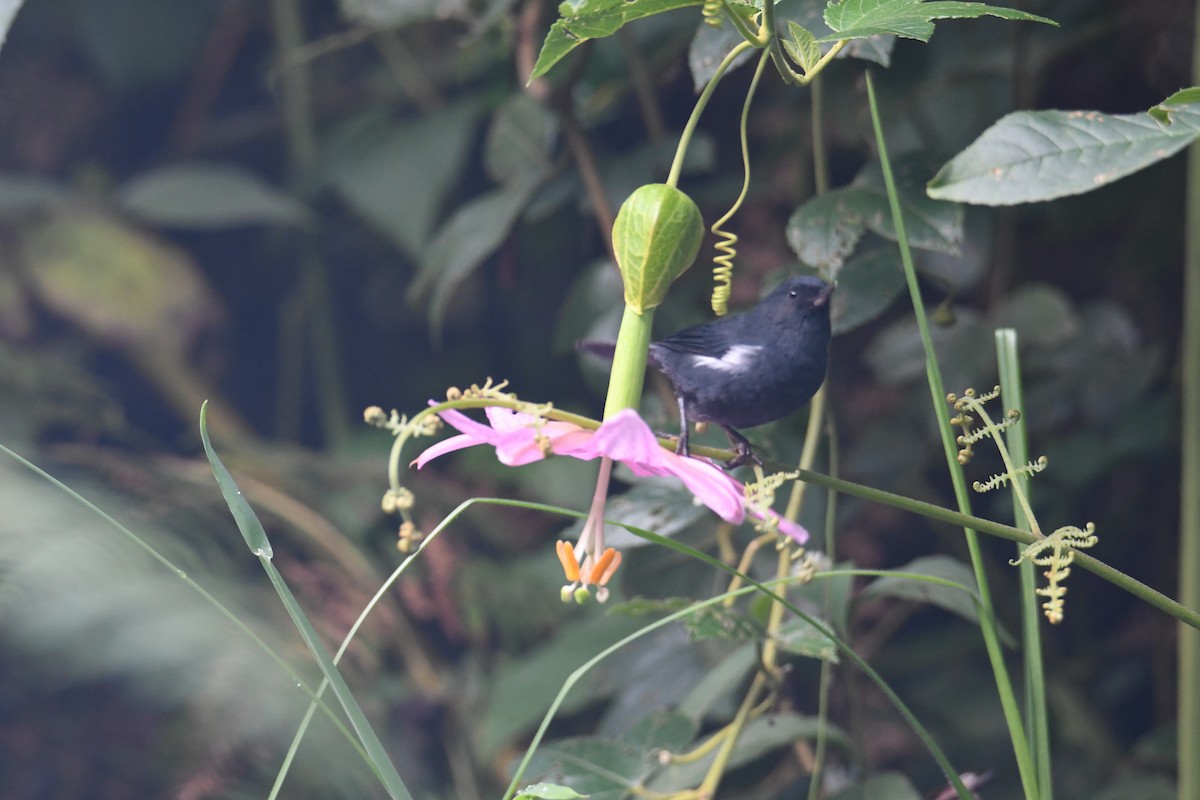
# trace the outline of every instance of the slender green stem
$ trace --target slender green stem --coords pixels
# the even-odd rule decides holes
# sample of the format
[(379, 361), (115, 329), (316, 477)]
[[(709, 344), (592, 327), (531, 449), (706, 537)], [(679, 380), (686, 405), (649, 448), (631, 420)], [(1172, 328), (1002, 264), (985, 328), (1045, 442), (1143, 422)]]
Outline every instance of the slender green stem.
[[(1183, 603), (1192, 608), (1200, 607), (1200, 152), (1194, 144), (1190, 149), (1187, 167), (1183, 327), (1181, 363), (1182, 367), (1181, 506), (1179, 561), (1180, 596)], [(1200, 630), (1179, 627), (1178, 660), (1179, 685), (1177, 750), (1178, 754), (1178, 797), (1182, 800), (1200, 797), (1200, 738)], [(1200, 2), (1196, 2), (1192, 58), (1193, 85), (1200, 85)]]
[(755, 71), (745, 99), (743, 105), (739, 125), (739, 133), (740, 147), (743, 166), (743, 183), (740, 192), (735, 201), (723, 216), (713, 223), (711, 230), (716, 234), (735, 215), (740, 208), (748, 192), (751, 178), (750, 161), (747, 127), (749, 111), (760, 79), (767, 61), (767, 53), (764, 52)]
[[(1019, 572), (1025, 685), (1025, 727), (1030, 740), (1030, 748), (1036, 760), (1039, 788), (1042, 800), (1053, 800), (1051, 751), (1049, 739), (1048, 715), (1040, 625), (1041, 616), (1037, 600), (1035, 571), (1031, 559), (1022, 559), (1018, 567)], [(1024, 413), (1022, 384), (1016, 330), (1002, 329), (995, 332), (1003, 409)], [(1015, 526), (1031, 529), (1031, 516), (1028, 496), (1030, 479), (1027, 475), (1015, 472), (1012, 481)], [(1018, 424), (1005, 431), (1013, 461), (1022, 465), (1030, 462), (1025, 424)]]
[(823, 82), (817, 78), (811, 84), (811, 129), (813, 156), (813, 169), (815, 194), (820, 195), (829, 191), (830, 185), (827, 151), (824, 134), (823, 112), (824, 106), (824, 97)]
[[(809, 470), (799, 470), (777, 462), (765, 461), (763, 465), (773, 471), (797, 471), (800, 480), (843, 494), (897, 508), (937, 521), (1018, 543), (1029, 544), (1037, 542), (1040, 538), (1022, 529), (876, 488)], [(1076, 552), (1074, 564), (1115, 585), (1187, 625), (1200, 631), (1200, 612), (1185, 606), (1111, 566), (1082, 552)], [(434, 405), (414, 415), (413, 420), (449, 409), (478, 409), (492, 406), (528, 411), (537, 405), (518, 400), (490, 397), (448, 401)], [(582, 415), (551, 408), (544, 411), (546, 418), (571, 422), (587, 429), (596, 429), (601, 422)], [(725, 462), (737, 455), (732, 450), (695, 444), (691, 449), (693, 456), (701, 456)], [(397, 437), (389, 462), (389, 473), (393, 475), (392, 488), (400, 487), (399, 474), (400, 455), (405, 437)], [(667, 436), (658, 440), (664, 448), (673, 449), (675, 442)]]
[(741, 54), (754, 47), (752, 43), (744, 41), (733, 47), (720, 63), (705, 87), (697, 101), (680, 137), (676, 152), (666, 182), (668, 186), (677, 187), (687, 149), (699, 120), (719, 81), (737, 58)]
[[(870, 107), (883, 174), (907, 283), (925, 352), (926, 368), (932, 404), (959, 508), (966, 514), (971, 510), (966, 481), (957, 459), (957, 445), (945, 411), (946, 393), (932, 344), (927, 317), (919, 290), (911, 252), (908, 247), (903, 217), (887, 152), (870, 72), (866, 76)], [(967, 527), (964, 533), (980, 593), (981, 603), (986, 612), (980, 616), (980, 628), (993, 672), (1000, 700), (1027, 800), (1039, 800), (1035, 766), (1031, 757), (1021, 718), (1021, 714), (1004, 660), (994, 617), (994, 610), (977, 532)]]

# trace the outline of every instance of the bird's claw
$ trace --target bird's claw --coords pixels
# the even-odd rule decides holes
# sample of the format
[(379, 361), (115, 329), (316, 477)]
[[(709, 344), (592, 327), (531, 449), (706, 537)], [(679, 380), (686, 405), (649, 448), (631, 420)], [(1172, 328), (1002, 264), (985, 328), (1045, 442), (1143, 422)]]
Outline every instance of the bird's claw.
[(748, 446), (744, 448), (740, 446), (736, 448), (738, 454), (733, 458), (723, 464), (725, 470), (730, 471), (744, 465), (752, 463), (758, 466), (762, 466), (762, 462), (752, 451)]
[(749, 463), (761, 466), (762, 462), (753, 452), (750, 442), (743, 436), (730, 426), (723, 425), (731, 445), (737, 454), (723, 465), (726, 470), (731, 470)]

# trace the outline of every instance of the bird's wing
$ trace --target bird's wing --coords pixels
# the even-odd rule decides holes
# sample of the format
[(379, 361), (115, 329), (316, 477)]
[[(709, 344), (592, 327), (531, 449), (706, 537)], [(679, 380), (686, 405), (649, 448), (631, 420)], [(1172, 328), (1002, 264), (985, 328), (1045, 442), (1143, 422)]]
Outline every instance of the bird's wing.
[(681, 353), (708, 356), (718, 356), (730, 347), (727, 333), (722, 331), (721, 327), (708, 323), (685, 329), (655, 343), (671, 350)]

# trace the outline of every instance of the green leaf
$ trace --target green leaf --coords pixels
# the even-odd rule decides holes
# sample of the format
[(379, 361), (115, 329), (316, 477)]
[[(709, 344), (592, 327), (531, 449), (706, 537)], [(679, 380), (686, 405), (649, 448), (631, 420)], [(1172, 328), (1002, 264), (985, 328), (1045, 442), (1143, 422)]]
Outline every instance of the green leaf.
[[(630, 617), (647, 616), (659, 616), (677, 612), (687, 608), (696, 602), (694, 599), (685, 597), (674, 597), (658, 599), (641, 597), (636, 597), (630, 600), (610, 605), (607, 611), (613, 615), (621, 615)], [(565, 533), (561, 538), (569, 538)]]
[(391, 29), (423, 21), (444, 20), (457, 17), (462, 18), (466, 14), (465, 4), (457, 3), (448, 3), (441, 0), (339, 0), (338, 5), (343, 19), (355, 26), (383, 29)]
[(687, 619), (685, 623), (690, 638), (694, 641), (710, 639), (724, 639), (738, 641), (751, 641), (763, 638), (766, 630), (755, 620), (748, 617), (736, 610), (719, 606), (708, 606), (698, 611)]
[(70, 192), (60, 184), (41, 178), (9, 176), (0, 176), (0, 220), (11, 215), (23, 215), (62, 201), (70, 196)]
[(124, 185), (116, 198), (126, 211), (153, 224), (192, 228), (225, 228), (251, 224), (303, 226), (312, 221), (308, 210), (289, 195), (269, 185), (251, 173), (233, 166), (214, 164), (189, 164), (163, 167), (141, 175)]
[(541, 176), (530, 176), (524, 180), (515, 182), (493, 190), (460, 207), (437, 233), (424, 250), (421, 269), (409, 291), (409, 301), (418, 302), (428, 297), (428, 311), (431, 326), (439, 331), (453, 291), (498, 248), (506, 238), (541, 180)]
[(549, 152), (558, 128), (556, 116), (528, 93), (518, 92), (509, 97), (494, 114), (486, 137), (484, 151), (484, 165), (488, 175), (498, 182), (507, 183), (522, 179), (531, 174), (540, 175), (550, 170)]
[(698, 726), (694, 719), (677, 711), (660, 710), (650, 714), (639, 721), (620, 737), (622, 742), (644, 753), (648, 753), (656, 750), (677, 751), (683, 749), (695, 736)]
[[(892, 159), (892, 164), (909, 246), (954, 255), (960, 254), (964, 233), (964, 209), (961, 205), (931, 198), (922, 187), (933, 167), (922, 154)], [(873, 160), (861, 170), (843, 196), (841, 208), (854, 216), (869, 229), (889, 240), (897, 240), (880, 164)]]
[(990, 6), (983, 3), (915, 0), (844, 0), (830, 4), (825, 13), (825, 21), (834, 33), (819, 41), (832, 41), (861, 38), (882, 34), (889, 34), (928, 42), (934, 31), (933, 19), (970, 18), (990, 16), (1019, 21), (1035, 21), (1057, 26), (1053, 20), (1017, 10)]
[(896, 570), (900, 575), (881, 577), (867, 585), (860, 594), (860, 598), (893, 597), (933, 604), (974, 623), (978, 621), (977, 605), (978, 595), (974, 575), (970, 567), (960, 560), (948, 556), (936, 555), (919, 558)]
[(568, 787), (547, 783), (540, 783), (526, 787), (518, 792), (513, 800), (579, 800), (588, 796), (582, 795)]
[[(790, 746), (800, 739), (814, 739), (824, 729), (829, 743), (849, 751), (851, 747), (850, 739), (844, 732), (834, 726), (824, 724), (818, 717), (806, 717), (788, 712), (762, 714), (746, 723), (729, 759), (727, 770), (744, 765), (781, 748)], [(646, 788), (655, 792), (673, 792), (698, 785), (712, 765), (716, 750), (695, 761), (671, 766), (659, 772), (646, 784)]]
[(788, 26), (790, 38), (782, 41), (783, 48), (794, 62), (800, 66), (805, 73), (809, 72), (822, 56), (821, 49), (812, 33), (802, 26), (792, 21), (788, 21)]
[[(563, 684), (579, 664), (642, 627), (645, 623), (641, 620), (604, 615), (574, 620), (571, 627), (542, 646), (524, 654), (520, 658), (503, 662), (493, 670), (494, 678), (487, 694), (488, 704), (471, 729), (481, 753), (489, 756), (514, 736), (536, 726)], [(603, 676), (591, 675), (572, 691), (559, 709), (560, 713), (569, 713), (597, 699), (597, 692), (603, 691)]]
[(531, 81), (546, 74), (550, 68), (574, 49), (590, 39), (608, 37), (629, 22), (666, 11), (702, 4), (703, 0), (582, 0), (582, 2), (562, 2), (558, 8), (562, 17), (551, 26), (530, 76)]
[(339, 672), (332, 658), (292, 592), (271, 561), (272, 550), (260, 521), (212, 447), (206, 425), (207, 400), (201, 408), (200, 427), (203, 447), (223, 496), (249, 548), (259, 559), (281, 601), (345, 713), (371, 761), (377, 777), (394, 800), (411, 800), (411, 796), (362, 710)]
[(797, 618), (783, 624), (776, 635), (780, 648), (787, 652), (806, 657), (824, 660), (834, 664), (840, 663), (836, 646), (828, 637), (806, 620)]
[(836, 274), (837, 289), (832, 298), (831, 319), (833, 332), (839, 335), (856, 328), (874, 319), (884, 312), (904, 289), (905, 279), (896, 249), (891, 247), (878, 247), (857, 254), (850, 258)]
[(745, 644), (739, 646), (706, 672), (703, 678), (691, 689), (678, 705), (678, 710), (691, 718), (699, 720), (712, 713), (715, 707), (734, 690), (759, 663), (755, 644)]
[(472, 144), (481, 107), (477, 99), (468, 99), (404, 122), (378, 117), (363, 117), (338, 127), (323, 145), (318, 185), (330, 187), (364, 221), (406, 255), (416, 258), (427, 243), (449, 192), (457, 182), (467, 151)]
[(1173, 120), (1167, 125), (1149, 113), (1112, 115), (1095, 112), (1050, 110), (1016, 112), (1003, 117), (942, 168), (927, 185), (929, 197), (987, 205), (1008, 205), (1046, 200), (1091, 191), (1173, 155), (1191, 143), (1200, 131), (1200, 105), (1190, 104), (1161, 111)]
[[(688, 61), (695, 91), (701, 92), (714, 75), (718, 66), (733, 48), (744, 40), (738, 30), (728, 23), (717, 27), (706, 24), (697, 25), (696, 31), (689, 46)], [(727, 74), (749, 61), (756, 51), (752, 49), (747, 49), (736, 57), (728, 69)]]
[[(868, 229), (892, 241), (897, 239), (878, 163), (871, 163), (858, 174), (851, 185), (814, 197), (796, 209), (788, 221), (786, 233), (790, 245), (802, 261), (821, 270), (828, 279), (835, 279), (847, 258)], [(920, 156), (898, 160), (895, 167), (900, 202), (910, 245), (921, 249), (958, 255), (964, 234), (964, 210), (961, 205), (930, 199), (921, 186), (929, 170)]]
[(847, 189), (836, 189), (814, 197), (797, 208), (790, 217), (786, 226), (786, 234), (789, 244), (802, 262), (820, 269), (825, 276), (835, 276), (864, 233), (865, 229), (858, 217), (849, 213), (842, 205), (842, 199)]
[[(827, 7), (827, 0), (789, 0), (789, 2), (777, 4), (776, 17), (779, 22), (795, 22), (812, 33), (818, 43), (832, 32), (824, 20), (824, 13)], [(864, 59), (888, 66), (896, 37), (891, 35), (881, 35), (867, 38), (850, 40), (837, 56), (838, 58), (849, 57)]]
[(894, 772), (885, 772), (867, 777), (862, 783), (851, 786), (834, 795), (830, 800), (921, 800), (922, 795), (914, 788), (908, 778), (902, 774)]
[[(697, 505), (691, 492), (680, 488), (673, 480), (648, 478), (642, 480), (628, 491), (610, 498), (606, 505), (605, 516), (608, 521), (605, 527), (605, 542), (621, 551), (646, 546), (650, 542), (629, 532), (622, 524), (670, 537), (709, 515), (705, 507)], [(565, 530), (559, 537), (574, 541), (582, 533), (585, 521), (580, 520)]]
[(1200, 103), (1200, 87), (1190, 87), (1176, 92), (1161, 103), (1150, 109), (1148, 113), (1159, 122), (1165, 124), (1171, 124), (1174, 120), (1176, 111), (1194, 112), (1194, 109), (1185, 109), (1186, 106)]
[(223, 497), (248, 547), (253, 554), (262, 558), (269, 559), (273, 557), (272, 547), (261, 523), (229, 472), (215, 452), (209, 438), (206, 421), (207, 401), (201, 406), (200, 419), (200, 428), (203, 447)]
[(545, 743), (536, 752), (528, 765), (527, 772), (558, 784), (568, 784), (575, 790), (583, 793), (591, 800), (619, 800), (626, 795), (628, 789), (646, 769), (643, 752), (620, 742), (598, 737), (580, 737)]

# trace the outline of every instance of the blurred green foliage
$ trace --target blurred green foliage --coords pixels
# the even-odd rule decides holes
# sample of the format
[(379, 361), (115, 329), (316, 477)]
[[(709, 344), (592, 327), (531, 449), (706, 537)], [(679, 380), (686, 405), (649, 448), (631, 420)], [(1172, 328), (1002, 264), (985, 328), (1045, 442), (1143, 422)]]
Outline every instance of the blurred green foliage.
[[(338, 435), (370, 403), (414, 411), (452, 386), (505, 378), (523, 398), (597, 414), (604, 389), (570, 346), (577, 338), (613, 336), (622, 300), (607, 248), (614, 211), (635, 186), (661, 181), (695, 95), (731, 41), (691, 7), (646, 17), (614, 36), (574, 47), (549, 74), (525, 86), (555, 12), (550, 2), (255, 1), (27, 0), (0, 56), (0, 442), (34, 458), (172, 556), (303, 670), (316, 674), (235, 533), (200, 452), (194, 421), (206, 396), (218, 445), (272, 534), (278, 564), (328, 643), (338, 640), (400, 556), (379, 504), (388, 439), (367, 428)], [(943, 22), (928, 45), (888, 36), (860, 40), (823, 74), (821, 122), (834, 191), (814, 199), (811, 94), (764, 80), (749, 119), (754, 175), (746, 205), (729, 226), (741, 237), (733, 306), (747, 307), (785, 271), (808, 270), (839, 278), (829, 396), (843, 476), (938, 503), (949, 502), (915, 326), (906, 307), (860, 81), (873, 63), (926, 297), (942, 324), (935, 336), (949, 388), (995, 384), (991, 329), (1008, 324), (1021, 335), (1031, 447), (1052, 464), (1032, 487), (1043, 520), (1091, 518), (1104, 534), (1101, 557), (1160, 589), (1171, 587), (1177, 507), (1176, 391), (1182, 171), (1172, 159), (1090, 194), (1021, 208), (984, 209), (928, 199), (923, 188), (946, 161), (1009, 111), (1063, 106), (1139, 116), (1187, 82), (1190, 20), (1182, 3), (1029, 3), (1061, 28), (986, 20)], [(1, 779), (6, 797), (264, 796), (307, 700), (175, 581), (31, 477), (6, 464), (0, 482)], [(562, 681), (579, 663), (641, 625), (640, 618), (561, 606), (551, 542), (567, 524), (526, 510), (475, 507), (427, 550), (348, 653), (346, 677), (416, 797), (494, 797)], [(1065, 623), (1046, 637), (1060, 798), (1168, 796), (1170, 757), (1160, 745), (1173, 709), (1168, 621), (1098, 581), (1075, 576)], [(754, 671), (753, 608), (741, 616), (667, 628), (618, 653), (570, 696), (529, 779), (562, 779), (572, 763), (602, 766), (591, 796), (619, 796), (621, 782), (649, 774), (651, 747), (683, 747), (732, 716), (738, 690)], [(985, 797), (1018, 797), (1019, 785), (966, 596), (846, 583), (832, 623), (884, 674), (964, 769), (993, 773)], [(929, 797), (944, 784), (934, 765), (869, 684), (839, 667), (831, 700), (832, 759), (850, 787), (833, 797)], [(726, 792), (745, 798), (794, 797), (807, 786), (800, 759), (815, 730), (819, 648), (797, 626), (782, 645), (796, 656), (776, 703), (739, 744)], [(471, 495), (510, 495), (584, 508), (591, 473), (554, 462), (502, 470), (488, 453), (467, 452), (413, 477), (424, 528)], [(836, 507), (837, 557), (869, 569), (924, 566), (959, 575), (960, 537), (916, 518), (843, 498)], [(710, 222), (735, 197), (742, 175), (735, 127), (749, 70), (733, 71), (717, 91), (692, 144), (681, 183)], [(342, 739), (318, 722), (285, 785), (286, 797), (381, 797)], [(612, 601), (712, 596), (725, 579), (671, 551), (630, 547)], [(712, 550), (716, 525), (668, 486), (640, 484), (613, 502), (614, 516)], [(656, 314), (661, 334), (706, 318), (704, 252)], [(766, 456), (792, 462), (799, 452), (800, 418), (750, 432)], [(990, 547), (1002, 624), (1017, 620), (1010, 547)], [(782, 0), (778, 16), (826, 37), (820, 2)], [(660, 429), (672, 429), (670, 394), (651, 380), (642, 412)], [(287, 82), (304, 75), (308, 115), (283, 114)], [(821, 532), (827, 501), (811, 491), (802, 522)], [(1006, 520), (1008, 497), (980, 498), (980, 513)], [(280, 9), (299, 15), (302, 40), (286, 39)], [(693, 779), (672, 769), (651, 786), (667, 791)]]

